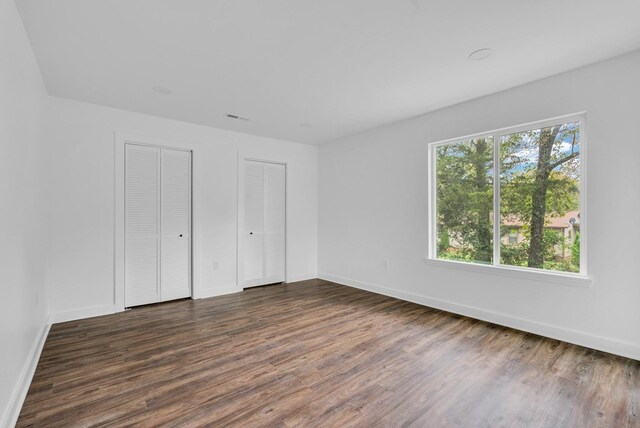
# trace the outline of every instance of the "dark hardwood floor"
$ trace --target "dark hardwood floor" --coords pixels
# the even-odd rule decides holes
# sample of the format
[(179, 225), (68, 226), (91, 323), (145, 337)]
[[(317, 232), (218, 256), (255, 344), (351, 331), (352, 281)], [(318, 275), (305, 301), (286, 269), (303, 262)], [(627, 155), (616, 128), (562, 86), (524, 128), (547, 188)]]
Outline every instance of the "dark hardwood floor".
[(251, 289), (242, 293), (197, 301), (187, 300), (139, 308), (119, 314), (53, 325), (17, 425), (42, 427), (105, 426), (181, 426), (386, 427), (615, 427), (640, 426), (640, 362), (631, 360), (319, 280)]

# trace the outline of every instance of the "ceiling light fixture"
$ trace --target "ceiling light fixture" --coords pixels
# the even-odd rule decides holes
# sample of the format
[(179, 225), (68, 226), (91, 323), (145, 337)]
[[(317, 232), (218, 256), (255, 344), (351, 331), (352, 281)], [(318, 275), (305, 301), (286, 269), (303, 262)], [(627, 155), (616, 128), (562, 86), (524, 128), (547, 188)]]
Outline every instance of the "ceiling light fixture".
[(171, 90), (165, 87), (161, 86), (154, 86), (152, 89), (155, 93), (166, 96), (171, 94), (172, 92)]
[(472, 52), (468, 55), (468, 59), (472, 60), (473, 61), (478, 61), (483, 60), (487, 58), (492, 54), (493, 50), (490, 48), (483, 48)]

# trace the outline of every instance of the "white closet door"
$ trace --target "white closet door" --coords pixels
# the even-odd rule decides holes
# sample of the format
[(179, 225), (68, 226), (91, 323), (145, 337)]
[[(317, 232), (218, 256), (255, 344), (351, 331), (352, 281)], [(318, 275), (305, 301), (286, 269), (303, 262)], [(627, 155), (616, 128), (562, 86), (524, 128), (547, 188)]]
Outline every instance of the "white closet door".
[(125, 285), (125, 307), (134, 306), (157, 302), (159, 298), (159, 215), (160, 191), (159, 187), (160, 179), (160, 149), (127, 144), (125, 156)]
[(285, 202), (286, 187), (285, 165), (264, 162), (244, 160), (244, 212), (241, 218), (243, 224), (242, 235), (242, 261), (240, 265), (242, 277), (242, 287), (248, 287), (283, 282), (285, 278)]
[(265, 283), (270, 283), (283, 282), (285, 279), (285, 187), (286, 183), (285, 174), (285, 165), (279, 164), (271, 164), (267, 163), (265, 166), (265, 205), (264, 209), (265, 215)]
[(160, 252), (161, 256), (160, 263), (161, 274), (160, 301), (191, 297), (191, 156), (190, 152), (166, 149), (161, 149), (161, 220), (160, 227), (161, 231)]
[(264, 277), (263, 273), (264, 269), (263, 258), (264, 250), (263, 246), (264, 230), (264, 164), (260, 162), (249, 161), (245, 161), (244, 170), (244, 243), (244, 286), (259, 285)]

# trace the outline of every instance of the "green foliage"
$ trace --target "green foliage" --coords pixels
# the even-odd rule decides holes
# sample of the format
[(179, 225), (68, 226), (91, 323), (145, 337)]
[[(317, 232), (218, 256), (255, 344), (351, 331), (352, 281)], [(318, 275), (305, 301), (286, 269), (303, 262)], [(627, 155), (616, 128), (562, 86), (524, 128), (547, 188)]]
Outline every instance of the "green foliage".
[(438, 254), (446, 253), (449, 249), (451, 244), (450, 243), (450, 239), (448, 231), (449, 230), (445, 228), (439, 233), (438, 238)]
[(566, 244), (553, 237), (545, 226), (549, 222), (549, 218), (563, 216), (567, 211), (578, 208), (579, 190), (579, 127), (575, 122), (551, 127), (512, 134), (504, 138), (501, 144), (501, 217), (517, 221), (529, 228), (527, 266), (547, 269), (554, 260), (554, 247), (560, 246), (563, 250)]
[(543, 237), (544, 259), (547, 260), (553, 260), (554, 257), (555, 247), (563, 247), (565, 244), (565, 240), (561, 232), (551, 229), (544, 229), (543, 233), (544, 233)]
[(572, 266), (578, 270), (576, 271), (579, 271), (580, 265), (580, 233), (578, 232), (575, 237), (574, 240), (572, 247), (572, 251), (571, 262)]
[(580, 268), (576, 268), (569, 260), (562, 260), (558, 261), (553, 260), (549, 261), (545, 261), (543, 269), (548, 270), (552, 270), (565, 272), (569, 272), (578, 273)]
[(448, 260), (462, 261), (483, 264), (490, 264), (490, 261), (478, 260), (475, 256), (475, 251), (471, 248), (462, 248), (456, 249), (451, 247), (450, 249), (441, 253), (438, 253), (438, 258)]
[[(437, 197), (437, 226), (440, 234), (438, 238), (439, 250), (443, 252), (442, 257), (469, 259), (478, 261), (489, 262), (493, 255), (492, 237), (493, 177), (491, 171), (493, 164), (493, 150), (491, 141), (486, 139), (477, 139), (465, 142), (438, 147), (436, 151), (437, 161), (436, 175), (437, 179), (436, 193)], [(457, 248), (452, 254), (444, 255), (451, 244)], [(445, 246), (448, 240), (450, 245)]]
[(501, 263), (506, 265), (515, 266), (526, 266), (529, 250), (529, 245), (527, 241), (525, 241), (518, 244), (512, 245), (506, 245), (501, 242), (501, 249), (500, 253)]
[[(519, 220), (524, 224), (530, 224), (532, 213), (532, 195), (535, 188), (535, 170), (526, 170), (513, 176), (508, 181), (503, 179), (501, 183), (501, 212), (503, 216), (510, 216)], [(579, 184), (572, 178), (559, 171), (552, 171), (547, 182), (546, 212), (551, 217), (559, 217), (565, 215), (567, 211), (577, 209), (579, 202)]]
[[(530, 249), (529, 240), (528, 236), (531, 232), (524, 230), (525, 240), (519, 244), (511, 245), (506, 245), (501, 242), (501, 263), (506, 265), (526, 267), (528, 262), (528, 258)], [(559, 231), (551, 229), (545, 229), (543, 238), (545, 253), (543, 258), (547, 261), (553, 261), (554, 257), (555, 247), (565, 245), (565, 239)]]

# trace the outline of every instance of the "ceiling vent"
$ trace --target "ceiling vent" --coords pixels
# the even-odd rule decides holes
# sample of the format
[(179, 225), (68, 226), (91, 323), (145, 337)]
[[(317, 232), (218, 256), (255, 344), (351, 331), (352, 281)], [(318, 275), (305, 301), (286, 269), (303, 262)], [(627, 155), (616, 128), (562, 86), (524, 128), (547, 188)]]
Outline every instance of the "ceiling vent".
[(244, 117), (233, 114), (227, 114), (226, 117), (236, 120), (248, 121), (251, 119)]

